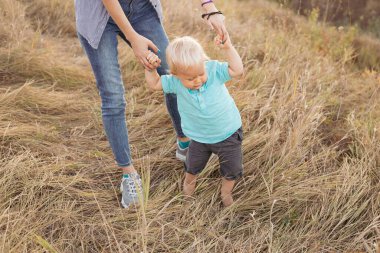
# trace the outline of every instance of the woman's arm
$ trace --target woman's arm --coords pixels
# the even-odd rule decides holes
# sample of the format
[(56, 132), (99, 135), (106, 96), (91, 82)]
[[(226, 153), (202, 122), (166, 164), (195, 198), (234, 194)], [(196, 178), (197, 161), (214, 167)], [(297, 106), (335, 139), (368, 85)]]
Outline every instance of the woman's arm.
[[(210, 16), (208, 20), (206, 18), (205, 20), (210, 27), (211, 29), (216, 30), (216, 33), (220, 36), (221, 36), (223, 40), (225, 40), (224, 36), (227, 32), (224, 22), (225, 17), (221, 14), (218, 14)], [(213, 1), (209, 2), (209, 0), (201, 0), (200, 2), (205, 13), (217, 12), (218, 10)]]
[(158, 49), (153, 42), (146, 38), (140, 35), (134, 30), (121, 7), (118, 0), (102, 0), (105, 7), (109, 14), (115, 22), (131, 44), (132, 48), (137, 59), (147, 68), (151, 70), (158, 66), (159, 64), (156, 66), (149, 63), (146, 58), (149, 52), (149, 48), (156, 52), (158, 51)]

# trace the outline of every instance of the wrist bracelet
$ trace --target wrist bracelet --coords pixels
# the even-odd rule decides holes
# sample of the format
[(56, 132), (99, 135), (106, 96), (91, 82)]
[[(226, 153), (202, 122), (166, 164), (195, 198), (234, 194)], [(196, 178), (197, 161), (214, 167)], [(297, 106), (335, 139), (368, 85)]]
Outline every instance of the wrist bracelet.
[(203, 7), (205, 5), (211, 3), (213, 3), (213, 0), (207, 0), (209, 1), (202, 2), (201, 6)]
[(217, 12), (213, 12), (202, 14), (202, 19), (206, 17), (207, 17), (207, 20), (209, 20), (210, 16), (218, 14), (224, 15), (223, 14), (221, 11), (215, 11)]

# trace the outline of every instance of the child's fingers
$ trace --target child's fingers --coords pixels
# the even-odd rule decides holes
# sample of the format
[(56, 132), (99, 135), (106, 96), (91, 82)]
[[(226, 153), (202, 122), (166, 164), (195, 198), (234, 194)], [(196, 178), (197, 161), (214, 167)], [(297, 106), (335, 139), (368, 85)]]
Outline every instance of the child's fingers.
[(214, 42), (217, 46), (218, 44), (218, 37), (214, 37)]
[(155, 69), (156, 68), (160, 65), (160, 59), (159, 61), (158, 57), (155, 57), (151, 59), (151, 64), (154, 65)]
[(148, 60), (152, 65), (156, 60), (154, 56), (153, 56), (149, 57), (148, 56)]
[(150, 51), (147, 57), (147, 61), (148, 59), (149, 63), (153, 64), (159, 60), (158, 56), (151, 52)]
[(208, 26), (209, 26), (210, 30), (214, 30), (214, 28), (212, 24), (209, 20), (207, 20), (205, 21)]
[(147, 56), (146, 58), (149, 63), (154, 67), (152, 68), (158, 68), (160, 66), (161, 62), (161, 61), (158, 56), (154, 53), (150, 51)]
[(153, 52), (149, 51), (147, 57), (148, 61), (149, 60), (153, 58), (155, 54)]
[(225, 41), (222, 40), (220, 36), (216, 36), (214, 39), (215, 44), (218, 46), (223, 45)]
[(157, 56), (157, 59), (154, 64), (156, 67), (159, 67), (161, 63), (161, 61)]

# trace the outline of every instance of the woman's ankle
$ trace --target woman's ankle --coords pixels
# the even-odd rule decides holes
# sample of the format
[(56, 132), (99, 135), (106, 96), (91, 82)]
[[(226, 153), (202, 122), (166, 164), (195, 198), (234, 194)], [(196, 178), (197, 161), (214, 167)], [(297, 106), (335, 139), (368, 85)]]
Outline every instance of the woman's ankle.
[(133, 165), (130, 165), (126, 167), (121, 167), (123, 174), (130, 174), (136, 172), (136, 171)]

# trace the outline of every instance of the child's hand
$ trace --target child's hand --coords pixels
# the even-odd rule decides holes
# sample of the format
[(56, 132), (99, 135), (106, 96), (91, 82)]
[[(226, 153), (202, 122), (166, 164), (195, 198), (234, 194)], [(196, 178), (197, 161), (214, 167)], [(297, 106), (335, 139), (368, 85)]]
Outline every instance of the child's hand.
[(223, 38), (219, 35), (216, 36), (214, 40), (216, 46), (222, 49), (227, 49), (231, 47), (232, 45), (229, 35), (227, 32), (225, 32)]
[(154, 68), (156, 68), (160, 66), (161, 61), (158, 56), (151, 51), (149, 51), (149, 53), (147, 57), (148, 62), (152, 65), (153, 65)]

